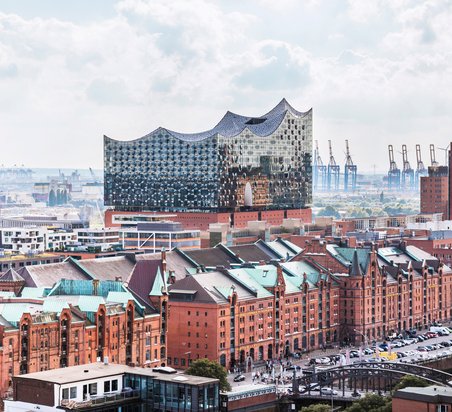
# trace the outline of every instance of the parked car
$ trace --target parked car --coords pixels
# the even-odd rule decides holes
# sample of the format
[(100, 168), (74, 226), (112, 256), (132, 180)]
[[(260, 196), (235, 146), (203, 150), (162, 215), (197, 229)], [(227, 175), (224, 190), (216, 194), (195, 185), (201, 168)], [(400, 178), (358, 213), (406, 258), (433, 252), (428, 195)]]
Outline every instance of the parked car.
[(327, 387), (322, 387), (320, 391), (321, 394), (324, 395), (337, 395), (338, 393), (337, 391), (331, 388)]
[(245, 375), (241, 374), (237, 375), (236, 375), (233, 380), (235, 382), (240, 382), (245, 381), (246, 378)]

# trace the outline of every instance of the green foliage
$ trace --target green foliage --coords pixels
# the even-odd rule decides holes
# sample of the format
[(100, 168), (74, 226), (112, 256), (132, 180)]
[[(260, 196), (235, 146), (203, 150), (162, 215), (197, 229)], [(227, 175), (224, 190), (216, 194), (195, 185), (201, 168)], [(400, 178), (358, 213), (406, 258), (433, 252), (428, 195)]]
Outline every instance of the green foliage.
[(215, 361), (211, 361), (207, 359), (200, 359), (192, 362), (191, 366), (186, 370), (186, 374), (196, 376), (206, 377), (219, 379), (220, 383), (220, 390), (225, 391), (230, 391), (231, 387), (227, 379), (227, 372), (225, 368)]
[(300, 411), (301, 412), (331, 412), (331, 406), (326, 404), (313, 404), (306, 407), (302, 407)]
[(327, 206), (321, 210), (317, 213), (317, 216), (324, 216), (329, 217), (340, 218), (340, 214), (339, 213), (334, 207), (330, 206)]
[(367, 394), (367, 395), (353, 403), (351, 406), (345, 409), (346, 412), (392, 412), (392, 402), (390, 397), (385, 397), (375, 394)]
[(405, 375), (394, 388), (394, 391), (406, 388), (407, 387), (426, 387), (430, 385), (430, 383), (419, 377), (410, 375)]

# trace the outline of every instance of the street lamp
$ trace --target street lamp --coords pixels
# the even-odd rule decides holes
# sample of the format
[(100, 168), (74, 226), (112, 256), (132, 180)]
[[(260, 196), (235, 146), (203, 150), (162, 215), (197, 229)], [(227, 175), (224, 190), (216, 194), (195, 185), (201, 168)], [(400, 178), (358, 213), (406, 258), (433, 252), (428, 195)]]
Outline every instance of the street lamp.
[(368, 346), (368, 341), (367, 336), (358, 330), (356, 329), (354, 329), (354, 332), (357, 333), (363, 337), (365, 347), (367, 348)]

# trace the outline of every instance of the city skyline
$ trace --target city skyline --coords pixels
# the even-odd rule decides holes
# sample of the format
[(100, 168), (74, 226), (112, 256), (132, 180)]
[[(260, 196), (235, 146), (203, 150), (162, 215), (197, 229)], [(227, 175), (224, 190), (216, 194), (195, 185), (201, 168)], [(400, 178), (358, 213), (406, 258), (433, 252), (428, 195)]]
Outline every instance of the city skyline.
[(251, 116), (262, 114), (284, 97), (302, 111), (313, 109), (314, 123), (313, 139), (318, 140), (324, 164), (328, 161), (328, 139), (332, 140), (336, 163), (344, 165), (345, 138), (349, 140), (352, 157), (360, 172), (386, 171), (388, 167), (387, 144), (394, 144), (398, 166), (402, 167), (401, 144), (408, 144), (410, 166), (415, 167), (415, 144), (421, 144), (424, 163), (429, 164), (428, 143), (437, 145), (437, 160), (444, 163), (444, 149), (450, 140), (451, 120), (448, 116), (452, 101), (444, 92), (452, 85), (450, 66), (452, 55), (448, 52), (452, 31), (449, 26), (452, 9), (447, 2), (386, 1), (372, 2), (355, 1), (326, 3), (313, 0), (304, 3), (288, 0), (274, 4), (267, 0), (254, 1), (241, 4), (222, 1), (213, 3), (199, 0), (190, 3), (136, 0), (77, 2), (77, 6), (49, 0), (40, 2), (2, 0), (0, 4), (0, 107), (1, 165), (24, 164), (28, 167), (102, 168), (103, 134), (119, 140), (143, 137), (160, 126), (187, 132), (211, 129), (226, 110)]

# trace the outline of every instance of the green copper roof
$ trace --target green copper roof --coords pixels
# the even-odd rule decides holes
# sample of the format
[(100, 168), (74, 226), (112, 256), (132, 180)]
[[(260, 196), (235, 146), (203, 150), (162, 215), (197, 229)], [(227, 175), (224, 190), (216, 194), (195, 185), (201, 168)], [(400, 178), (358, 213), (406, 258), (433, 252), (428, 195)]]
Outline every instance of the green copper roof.
[(47, 296), (48, 292), (49, 292), (48, 288), (42, 287), (34, 288), (36, 287), (24, 287), (21, 293), (21, 297), (28, 298), (41, 298)]
[(115, 303), (120, 303), (125, 306), (129, 300), (135, 301), (135, 300), (133, 296), (130, 292), (122, 292), (110, 291), (107, 296), (106, 300), (109, 304), (110, 302)]
[(331, 247), (327, 247), (328, 250), (332, 255), (334, 257), (345, 266), (348, 267), (352, 265), (354, 252), (356, 251), (358, 263), (362, 272), (366, 273), (369, 262), (369, 249), (361, 248), (353, 248)]
[(90, 280), (75, 280), (61, 279), (49, 293), (49, 296), (58, 295), (83, 295), (90, 296), (94, 295), (106, 297), (110, 291), (123, 292), (124, 290), (122, 283), (123, 282), (106, 280), (102, 281), (98, 281), (96, 289), (94, 282)]
[(265, 287), (273, 287), (276, 282), (276, 267), (269, 265), (268, 266), (272, 266), (275, 272), (275, 276), (269, 276), (270, 270), (264, 277), (264, 270), (260, 268), (267, 268), (267, 264), (264, 266), (258, 266), (258, 268), (244, 268), (232, 269), (228, 271), (233, 277), (240, 281), (243, 286), (249, 288), (252, 292), (256, 293), (258, 298), (268, 297), (273, 296)]
[(46, 312), (52, 312), (61, 313), (62, 309), (69, 308), (69, 304), (66, 302), (59, 300), (49, 300), (45, 299), (43, 303), (43, 311)]
[(157, 271), (151, 291), (150, 290), (149, 296), (163, 296), (163, 292), (166, 291), (166, 285), (164, 281), (163, 280), (160, 269), (158, 266)]
[(80, 296), (78, 301), (78, 305), (81, 311), (86, 312), (97, 312), (99, 305), (100, 305), (105, 303), (105, 299), (101, 296), (82, 296), (84, 295)]

